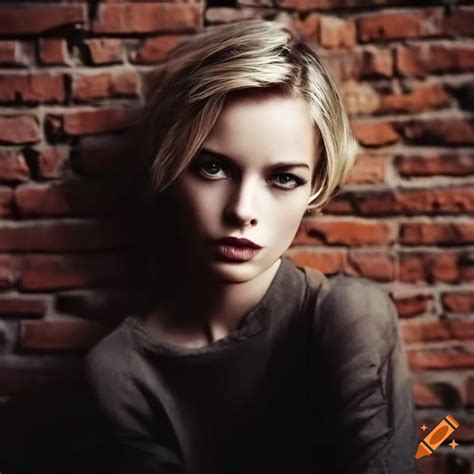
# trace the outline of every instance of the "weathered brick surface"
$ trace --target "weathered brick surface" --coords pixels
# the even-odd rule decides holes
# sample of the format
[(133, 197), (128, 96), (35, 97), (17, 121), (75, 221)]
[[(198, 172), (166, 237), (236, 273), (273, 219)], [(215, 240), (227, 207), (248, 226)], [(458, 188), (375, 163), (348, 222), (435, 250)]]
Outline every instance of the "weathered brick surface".
[(66, 181), (48, 184), (26, 184), (19, 186), (15, 189), (15, 203), (18, 214), (24, 217), (73, 216), (101, 215), (110, 213), (113, 209), (114, 204), (118, 204), (114, 190), (105, 188), (104, 183), (75, 181), (65, 182)]
[[(78, 376), (64, 351), (85, 352), (102, 334), (94, 322), (117, 323), (133, 308), (128, 256), (129, 232), (118, 219), (131, 201), (129, 185), (116, 180), (133, 176), (138, 149), (132, 135), (149, 89), (148, 71), (161, 65), (183, 41), (190, 40), (201, 27), (253, 18), (288, 20), (301, 38), (317, 50), (338, 83), (360, 150), (343, 188), (321, 214), (304, 219), (288, 252), (296, 264), (317, 268), (330, 275), (339, 272), (367, 278), (386, 288), (396, 306), (414, 379), (413, 387), (421, 424), (438, 421), (438, 410), (474, 406), (473, 349), (474, 213), (474, 47), (474, 8), (467, 1), (451, 2), (386, 0), (237, 0), (235, 6), (195, 2), (109, 1), (73, 1), (51, 2), (6, 2), (0, 9), (0, 269), (0, 344), (7, 342), (0, 354), (0, 396), (30, 394), (44, 386), (65, 383)], [(420, 474), (443, 474), (452, 471), (454, 453), (441, 449), (418, 465)], [(474, 441), (474, 427), (465, 420), (459, 439)], [(51, 355), (59, 362), (55, 367), (46, 363)]]
[(17, 115), (6, 115), (0, 116), (0, 143), (13, 144), (20, 144), (33, 143), (39, 141), (41, 137), (41, 133), (37, 118), (34, 116), (25, 114)]
[(67, 44), (65, 40), (63, 39), (47, 38), (49, 39), (41, 39), (39, 43), (39, 50), (38, 55), (42, 64), (49, 65), (68, 65), (68, 57)]
[(47, 74), (26, 74), (28, 75), (18, 74), (6, 75), (0, 78), (0, 101), (6, 103), (20, 100), (26, 103), (33, 102), (63, 102), (65, 97), (64, 82), (63, 76), (59, 74)]
[(87, 63), (94, 65), (100, 65), (120, 63), (122, 58), (122, 54), (123, 42), (118, 39), (112, 39), (101, 38), (97, 39), (92, 39), (84, 40), (84, 50), (86, 51)]
[(74, 99), (80, 102), (84, 102), (113, 97), (129, 96), (133, 97), (137, 95), (138, 91), (138, 78), (136, 72), (129, 70), (121, 70), (123, 71), (111, 73), (79, 74), (73, 77), (72, 86), (72, 95)]
[(99, 5), (99, 13), (98, 17), (94, 22), (92, 28), (95, 33), (150, 33), (162, 31), (171, 31), (194, 30), (198, 28), (202, 21), (202, 4), (198, 3), (137, 3), (115, 4), (112, 3)]
[(0, 314), (4, 317), (23, 317), (32, 318), (41, 317), (47, 312), (47, 298), (39, 296), (19, 295), (9, 294), (7, 293), (0, 296)]
[(441, 8), (428, 8), (423, 10), (413, 10), (400, 12), (382, 13), (377, 13), (359, 18), (357, 22), (359, 37), (362, 42), (392, 39), (419, 38), (439, 35), (442, 31), (443, 11)]
[(21, 323), (20, 338), (20, 345), (22, 349), (42, 351), (47, 350), (70, 350), (87, 349), (91, 347), (106, 334), (106, 328), (98, 323), (82, 321), (64, 320), (50, 321), (25, 321)]
[(31, 291), (44, 291), (60, 289), (92, 287), (124, 283), (126, 279), (126, 265), (124, 259), (117, 255), (95, 255), (79, 255), (75, 256), (63, 255), (59, 256), (51, 255), (28, 255), (23, 258), (21, 264), (19, 285), (22, 290)]
[(0, 12), (0, 23), (2, 26), (2, 35), (11, 35), (34, 34), (44, 33), (55, 28), (74, 25), (80, 26), (84, 26), (87, 20), (87, 8), (85, 4), (68, 5), (40, 4), (36, 5), (33, 3), (27, 5), (23, 5), (12, 3), (1, 7)]

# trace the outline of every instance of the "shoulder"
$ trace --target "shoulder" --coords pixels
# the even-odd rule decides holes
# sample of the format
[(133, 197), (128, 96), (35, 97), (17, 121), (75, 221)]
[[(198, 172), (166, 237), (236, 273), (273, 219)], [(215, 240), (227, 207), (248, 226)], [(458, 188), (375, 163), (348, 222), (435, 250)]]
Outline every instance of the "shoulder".
[(98, 394), (111, 390), (116, 389), (118, 385), (122, 385), (124, 380), (126, 380), (126, 375), (129, 371), (130, 359), (130, 346), (127, 335), (122, 323), (114, 329), (87, 352), (85, 356), (83, 366), (86, 380), (90, 388)]
[(368, 279), (340, 273), (327, 279), (327, 283), (323, 285), (317, 299), (314, 314), (314, 325), (315, 333), (322, 344), (345, 344), (348, 352), (351, 348), (354, 353), (358, 351), (370, 351), (372, 355), (378, 359), (386, 357), (399, 338), (398, 316), (395, 306), (386, 290)]

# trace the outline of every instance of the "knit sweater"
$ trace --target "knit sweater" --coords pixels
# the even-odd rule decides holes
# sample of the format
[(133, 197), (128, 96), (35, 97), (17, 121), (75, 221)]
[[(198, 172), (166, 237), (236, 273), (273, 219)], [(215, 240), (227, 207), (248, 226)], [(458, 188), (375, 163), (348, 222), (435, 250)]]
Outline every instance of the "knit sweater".
[(280, 266), (265, 294), (256, 306), (243, 317), (238, 327), (227, 336), (203, 347), (193, 348), (172, 345), (150, 334), (138, 314), (131, 314), (115, 329), (90, 350), (86, 358), (87, 380), (100, 414), (106, 422), (113, 454), (109, 472), (124, 474), (238, 474), (266, 473), (415, 474), (414, 404), (411, 380), (394, 305), (385, 290), (367, 279), (339, 274), (327, 277), (317, 270), (297, 265), (287, 256), (283, 256)]

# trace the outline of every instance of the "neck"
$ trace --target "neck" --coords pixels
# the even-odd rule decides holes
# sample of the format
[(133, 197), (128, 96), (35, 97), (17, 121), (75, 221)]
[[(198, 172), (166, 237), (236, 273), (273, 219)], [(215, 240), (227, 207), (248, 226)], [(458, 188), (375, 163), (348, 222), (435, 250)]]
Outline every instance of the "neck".
[(196, 265), (186, 265), (185, 272), (180, 268), (181, 278), (178, 285), (174, 285), (174, 291), (170, 292), (147, 316), (148, 320), (153, 320), (163, 328), (176, 333), (181, 330), (193, 332), (200, 337), (205, 337), (209, 343), (226, 336), (237, 328), (243, 317), (259, 303), (268, 289), (281, 263), (279, 258), (273, 265), (251, 280), (240, 282), (225, 282), (218, 280), (216, 276)]

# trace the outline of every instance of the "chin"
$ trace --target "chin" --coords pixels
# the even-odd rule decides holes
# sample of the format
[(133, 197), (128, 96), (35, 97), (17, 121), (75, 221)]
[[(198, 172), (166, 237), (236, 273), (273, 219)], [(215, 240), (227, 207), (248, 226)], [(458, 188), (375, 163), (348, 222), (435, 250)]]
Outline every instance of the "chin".
[(227, 283), (242, 283), (251, 280), (260, 274), (264, 269), (261, 268), (261, 264), (257, 263), (255, 258), (251, 260), (237, 262), (214, 259), (209, 264), (210, 269), (221, 281), (225, 281)]

